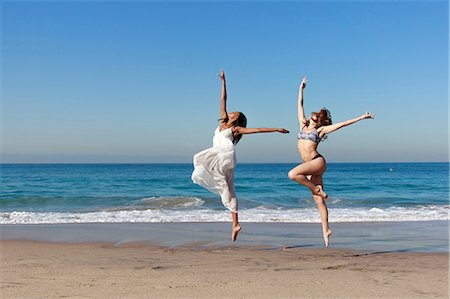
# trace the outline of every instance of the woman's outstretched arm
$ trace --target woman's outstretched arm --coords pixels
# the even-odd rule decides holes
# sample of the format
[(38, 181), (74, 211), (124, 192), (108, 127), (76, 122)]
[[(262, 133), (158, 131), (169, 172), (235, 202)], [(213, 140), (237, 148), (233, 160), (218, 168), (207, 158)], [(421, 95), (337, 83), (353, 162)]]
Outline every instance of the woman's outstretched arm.
[(226, 82), (225, 75), (223, 70), (221, 70), (218, 75), (222, 82), (222, 92), (221, 96), (220, 113), (220, 121), (221, 123), (225, 123), (228, 122), (228, 116), (226, 108), (227, 93), (226, 90)]
[(320, 134), (320, 135), (324, 136), (322, 135), (328, 134), (341, 128), (355, 123), (361, 120), (366, 119), (374, 119), (374, 114), (367, 112), (362, 115), (356, 118), (352, 119), (342, 122), (326, 126), (321, 127)]
[(305, 117), (303, 105), (303, 90), (306, 86), (307, 81), (307, 77), (305, 76), (302, 81), (299, 87), (298, 104), (298, 118), (301, 130), (304, 127), (304, 125), (305, 127), (307, 122)]
[(289, 133), (289, 131), (283, 128), (250, 128), (238, 127), (234, 127), (234, 133), (237, 134), (247, 134), (264, 133), (277, 132), (287, 134), (285, 133)]

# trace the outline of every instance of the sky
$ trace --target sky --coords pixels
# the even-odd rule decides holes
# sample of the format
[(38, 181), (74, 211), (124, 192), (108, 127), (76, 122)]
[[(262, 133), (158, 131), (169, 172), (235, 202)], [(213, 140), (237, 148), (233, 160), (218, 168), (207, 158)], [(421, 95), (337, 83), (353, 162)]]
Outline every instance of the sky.
[(248, 127), (285, 127), (291, 134), (260, 134), (243, 136), (235, 151), (239, 162), (301, 162), (296, 147), (298, 86), (304, 74), (310, 78), (303, 97), (306, 114), (324, 107), (330, 110), (335, 123), (359, 116), (366, 111), (376, 113), (376, 120), (364, 120), (333, 133), (318, 148), (329, 162), (448, 162), (448, 65), (448, 1), (329, 1), (253, 2), (53, 1), (2, 1), (1, 6), (1, 154), (3, 163), (118, 163), (191, 162), (195, 153), (211, 146), (214, 131), (218, 124), (221, 83), (216, 74), (223, 68), (227, 77), (228, 111), (242, 111), (248, 117)]

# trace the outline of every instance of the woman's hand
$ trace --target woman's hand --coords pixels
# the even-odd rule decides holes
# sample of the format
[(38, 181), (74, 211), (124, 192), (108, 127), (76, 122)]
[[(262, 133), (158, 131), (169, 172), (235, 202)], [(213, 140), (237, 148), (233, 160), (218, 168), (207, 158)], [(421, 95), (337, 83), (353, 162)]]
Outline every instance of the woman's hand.
[(225, 81), (225, 75), (223, 70), (220, 70), (219, 75), (218, 73), (219, 78), (223, 81)]
[(373, 119), (375, 118), (375, 114), (369, 113), (371, 112), (368, 112), (364, 113), (361, 117), (361, 119)]
[(300, 88), (303, 89), (306, 87), (307, 80), (308, 80), (306, 76), (305, 75), (303, 79), (302, 80), (302, 81), (300, 85)]
[(277, 132), (285, 134), (290, 132), (289, 131), (283, 128), (279, 128), (278, 130), (277, 128)]

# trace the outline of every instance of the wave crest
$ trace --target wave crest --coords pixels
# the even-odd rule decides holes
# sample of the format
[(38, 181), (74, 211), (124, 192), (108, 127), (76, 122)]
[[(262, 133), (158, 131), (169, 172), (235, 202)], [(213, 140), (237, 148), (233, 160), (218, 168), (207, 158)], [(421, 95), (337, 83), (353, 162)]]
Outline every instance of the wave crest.
[(181, 197), (154, 197), (144, 198), (138, 201), (138, 204), (143, 205), (150, 207), (183, 207), (200, 206), (204, 204), (204, 202), (202, 199), (195, 197), (185, 197), (179, 196)]

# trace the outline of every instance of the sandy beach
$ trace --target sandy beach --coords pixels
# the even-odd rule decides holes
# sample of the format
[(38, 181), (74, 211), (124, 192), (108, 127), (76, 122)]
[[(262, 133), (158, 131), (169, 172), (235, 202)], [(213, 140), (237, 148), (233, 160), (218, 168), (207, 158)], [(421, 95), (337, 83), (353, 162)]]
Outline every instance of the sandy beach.
[(119, 246), (92, 243), (72, 244), (23, 241), (1, 241), (1, 290), (3, 298), (59, 298), (64, 297), (87, 298), (325, 298), (448, 298), (448, 255), (444, 253), (364, 252), (347, 250), (291, 248), (268, 249), (263, 247), (227, 247), (205, 248), (196, 243), (174, 248), (162, 247), (145, 244), (128, 244)]
[[(448, 231), (447, 222), (431, 222), (427, 223), (396, 223), (395, 231), (389, 230), (395, 224), (375, 223), (360, 223), (335, 225), (336, 231), (333, 245), (346, 243), (346, 247), (323, 248), (316, 234), (317, 225), (297, 224), (257, 224), (245, 223), (246, 230), (236, 244), (222, 238), (228, 235), (228, 223), (102, 224), (32, 225), (1, 225), (1, 293), (3, 298), (59, 298), (63, 297), (88, 298), (369, 298), (448, 298), (448, 250), (441, 251), (448, 242), (448, 233), (440, 240), (438, 232), (444, 233)], [(412, 241), (429, 243), (434, 247), (414, 246)], [(400, 234), (413, 229), (404, 239), (399, 238)]]

